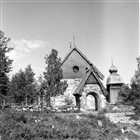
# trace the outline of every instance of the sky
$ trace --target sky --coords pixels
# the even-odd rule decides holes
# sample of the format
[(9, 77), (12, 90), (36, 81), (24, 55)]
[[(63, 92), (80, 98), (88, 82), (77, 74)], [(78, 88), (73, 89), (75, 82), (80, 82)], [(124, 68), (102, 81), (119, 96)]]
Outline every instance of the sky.
[(10, 75), (17, 73), (20, 69), (24, 69), (30, 63), (33, 69), (36, 74), (36, 78), (45, 71), (46, 64), (44, 58), (46, 54), (50, 54), (52, 48), (58, 50), (59, 56), (63, 60), (65, 56), (70, 50), (70, 42), (74, 43), (73, 42), (73, 34), (75, 37), (75, 44), (78, 49), (82, 51), (85, 56), (102, 72), (105, 77), (103, 81), (104, 85), (106, 84), (106, 80), (109, 75), (109, 69), (112, 63), (110, 59), (113, 59), (113, 64), (118, 68), (118, 72), (123, 79), (124, 83), (129, 83), (134, 74), (137, 68), (137, 64), (136, 57), (140, 56), (139, 47), (139, 4), (138, 0), (125, 0), (121, 1), (111, 0), (100, 0), (96, 1), (94, 0), (87, 1), (81, 0), (75, 1), (71, 0), (51, 0), (53, 1), (37, 0), (32, 1), (30, 0), (1, 0), (0, 5), (0, 11), (1, 9), (0, 18), (0, 28), (5, 34), (5, 36), (11, 38), (11, 41), (7, 45), (14, 48), (14, 49), (9, 55), (10, 58), (14, 60), (12, 65), (13, 69)]

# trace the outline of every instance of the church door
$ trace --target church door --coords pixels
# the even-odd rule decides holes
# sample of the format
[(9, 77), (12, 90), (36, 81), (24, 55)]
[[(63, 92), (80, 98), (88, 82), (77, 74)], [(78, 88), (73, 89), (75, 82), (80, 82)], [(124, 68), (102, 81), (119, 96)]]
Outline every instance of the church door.
[(100, 103), (98, 94), (94, 92), (91, 92), (87, 94), (87, 109), (89, 110), (98, 111), (100, 107)]

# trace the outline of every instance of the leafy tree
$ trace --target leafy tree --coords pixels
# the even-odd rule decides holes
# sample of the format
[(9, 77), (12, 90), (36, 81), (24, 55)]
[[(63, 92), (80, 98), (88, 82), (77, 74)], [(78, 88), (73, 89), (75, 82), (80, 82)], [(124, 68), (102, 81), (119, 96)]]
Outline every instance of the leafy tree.
[(47, 93), (46, 96), (46, 100), (48, 104), (49, 106), (50, 104), (50, 97), (54, 97), (54, 100), (57, 95), (63, 94), (64, 91), (66, 87), (66, 81), (62, 82), (61, 79), (63, 79), (63, 74), (62, 70), (60, 66), (61, 66), (61, 58), (58, 58), (58, 51), (54, 49), (53, 48), (50, 54), (51, 55), (46, 55), (45, 60), (46, 65), (47, 63), (47, 67), (45, 69), (46, 71), (44, 72), (44, 76), (46, 83), (46, 89)]
[(131, 103), (135, 108), (136, 113), (139, 114), (138, 116), (140, 116), (140, 66), (140, 62), (138, 62), (138, 69), (136, 70), (134, 75), (131, 81), (131, 94), (130, 92)]
[(119, 93), (118, 102), (118, 104), (123, 104), (121, 103), (128, 105), (132, 103), (130, 103), (131, 101), (130, 95), (131, 93), (131, 86), (130, 88), (128, 84), (124, 84), (121, 89)]
[(123, 99), (122, 100), (122, 103), (125, 104), (126, 104), (134, 106), (135, 110), (136, 113), (139, 114), (140, 114), (140, 63), (138, 60), (138, 69), (136, 70), (134, 75), (131, 81), (130, 87), (127, 85), (123, 86), (119, 94), (119, 98)]
[(9, 93), (11, 97), (13, 102), (18, 103), (20, 104), (24, 102), (27, 106), (28, 102), (29, 104), (33, 103), (33, 102), (36, 98), (36, 84), (34, 76), (35, 74), (32, 69), (31, 66), (32, 65), (28, 65), (25, 69), (25, 71), (21, 70), (19, 72), (12, 76), (12, 78), (10, 84), (10, 89)]
[(12, 50), (14, 49), (12, 48), (7, 46), (7, 44), (10, 40), (9, 38), (5, 37), (4, 38), (4, 34), (1, 30), (0, 33), (0, 98), (3, 103), (4, 106), (6, 98), (7, 97), (8, 87), (9, 80), (8, 75), (9, 72), (11, 71), (12, 67), (11, 68), (12, 63), (13, 59), (12, 61), (8, 56), (8, 53)]
[(136, 58), (138, 63), (137, 68), (137, 70), (136, 70), (134, 75), (131, 81), (131, 85), (132, 84), (140, 85), (140, 57), (138, 57)]

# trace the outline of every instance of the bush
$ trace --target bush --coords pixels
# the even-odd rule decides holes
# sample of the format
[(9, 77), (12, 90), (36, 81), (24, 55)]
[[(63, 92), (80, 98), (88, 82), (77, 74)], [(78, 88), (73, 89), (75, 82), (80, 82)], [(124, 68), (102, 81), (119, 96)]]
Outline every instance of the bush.
[(89, 139), (104, 140), (111, 140), (118, 135), (119, 135), (118, 130), (119, 130), (116, 125), (111, 123), (104, 115), (101, 115), (95, 116), (91, 114), (87, 115), (85, 114), (77, 115), (73, 114), (73, 115), (68, 114), (62, 115), (64, 114), (51, 113), (47, 114), (46, 112), (19, 112), (11, 110), (6, 110), (2, 112), (0, 112), (0, 135), (2, 136), (2, 140), (46, 140), (44, 139), (51, 140), (85, 140)]
[(81, 140), (89, 139), (91, 135), (91, 132), (89, 127), (87, 126), (82, 126), (84, 127), (79, 127), (81, 128), (77, 129), (76, 133), (76, 137)]

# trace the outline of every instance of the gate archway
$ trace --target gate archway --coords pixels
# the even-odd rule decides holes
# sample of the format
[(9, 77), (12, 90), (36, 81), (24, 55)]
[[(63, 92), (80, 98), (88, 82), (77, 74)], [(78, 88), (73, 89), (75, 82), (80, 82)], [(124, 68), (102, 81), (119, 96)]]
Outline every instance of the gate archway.
[[(87, 92), (86, 98), (88, 99), (89, 95), (90, 96), (92, 100), (93, 97), (93, 105), (92, 103), (93, 107), (90, 107), (96, 111), (98, 111), (100, 108), (100, 99), (98, 94), (94, 92), (89, 92), (88, 94)], [(87, 106), (89, 103), (89, 101), (87, 100)], [(91, 100), (91, 102), (92, 102), (92, 101)]]

